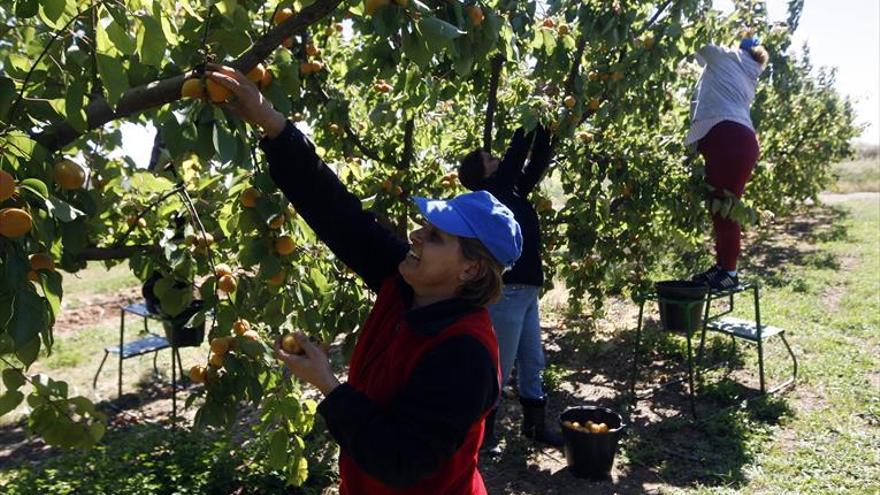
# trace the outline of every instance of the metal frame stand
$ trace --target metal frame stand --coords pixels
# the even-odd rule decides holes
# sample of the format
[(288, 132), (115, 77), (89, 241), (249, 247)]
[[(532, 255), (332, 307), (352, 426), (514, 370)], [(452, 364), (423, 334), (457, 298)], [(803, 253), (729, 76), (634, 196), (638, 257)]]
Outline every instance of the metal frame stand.
[[(118, 354), (118, 375), (117, 379), (118, 397), (122, 397), (122, 377), (124, 360), (133, 357), (152, 352), (154, 373), (158, 375), (157, 358), (159, 351), (170, 347), (172, 351), (172, 421), (176, 421), (176, 412), (177, 370), (184, 377), (178, 347), (173, 345), (163, 336), (150, 333), (148, 327), (148, 320), (164, 321), (160, 315), (149, 312), (143, 303), (122, 306), (120, 313), (120, 321), (119, 342), (118, 346), (105, 347), (103, 358), (93, 379), (93, 388), (96, 388), (98, 377), (110, 353)], [(139, 316), (143, 319), (145, 337), (129, 343), (125, 344), (125, 313), (129, 313)]]
[[(685, 327), (691, 328), (690, 313), (694, 304), (705, 304), (703, 323), (696, 329), (700, 331), (700, 341), (695, 360), (693, 352), (692, 336), (695, 331), (686, 331), (687, 347), (687, 377), (690, 409), (693, 418), (697, 419), (695, 403), (695, 392), (694, 377), (699, 375), (699, 369), (702, 365), (707, 330), (728, 334), (731, 338), (731, 353), (727, 364), (728, 370), (732, 371), (732, 359), (736, 351), (736, 339), (740, 338), (756, 344), (758, 355), (760, 393), (753, 398), (777, 392), (793, 385), (796, 381), (798, 364), (796, 357), (785, 337), (785, 331), (780, 328), (763, 325), (761, 321), (759, 283), (744, 283), (730, 290), (709, 292), (703, 300), (681, 301), (663, 298), (663, 302), (683, 307), (685, 314)], [(779, 335), (792, 361), (792, 375), (786, 380), (767, 391), (764, 369), (764, 340)], [(646, 302), (661, 299), (655, 292), (639, 301), (639, 311), (633, 355), (630, 385), (631, 403), (632, 408), (640, 397), (636, 393), (635, 388), (637, 381), (644, 308)], [(755, 314), (755, 323), (734, 318), (721, 318), (734, 311), (734, 295), (752, 290)], [(711, 302), (728, 297), (729, 302), (726, 310), (710, 316)], [(671, 384), (683, 381), (679, 379), (664, 384), (652, 390), (651, 394)]]
[[(729, 335), (731, 339), (731, 352), (735, 354), (737, 337), (756, 344), (758, 356), (760, 395), (771, 394), (792, 386), (796, 381), (798, 366), (797, 359), (785, 336), (785, 330), (780, 328), (762, 324), (760, 308), (760, 288), (758, 282), (750, 282), (725, 291), (710, 292), (705, 311), (704, 324), (702, 330), (698, 355), (702, 358), (706, 332), (710, 330)], [(789, 378), (767, 391), (764, 367), (764, 341), (777, 335), (784, 345), (792, 361), (792, 373)], [(721, 318), (734, 311), (734, 295), (751, 290), (753, 298), (755, 321), (751, 322), (733, 318)], [(728, 308), (720, 313), (710, 316), (711, 301), (728, 298)]]
[[(652, 293), (640, 301), (638, 321), (636, 332), (630, 384), (630, 392), (632, 399), (632, 407), (638, 399), (635, 389), (638, 371), (638, 359), (639, 355), (645, 302), (660, 299), (656, 293)], [(692, 336), (695, 330), (685, 330), (687, 345), (687, 375), (689, 403), (692, 416), (696, 419), (695, 392), (694, 378), (695, 374), (695, 362), (693, 352)], [(691, 328), (690, 314), (693, 307), (700, 304), (708, 304), (706, 297), (695, 300), (677, 300), (663, 299), (664, 302), (678, 305), (684, 308), (685, 318), (685, 327)], [(682, 380), (674, 380), (652, 390), (652, 395), (657, 390)], [(702, 352), (702, 344), (699, 351)]]

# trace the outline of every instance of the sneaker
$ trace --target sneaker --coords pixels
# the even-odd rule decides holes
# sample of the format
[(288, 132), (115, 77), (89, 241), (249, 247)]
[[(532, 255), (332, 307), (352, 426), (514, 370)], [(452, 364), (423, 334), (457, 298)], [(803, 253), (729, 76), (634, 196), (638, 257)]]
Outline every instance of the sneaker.
[(733, 289), (739, 286), (738, 276), (732, 276), (725, 270), (718, 268), (709, 278), (706, 283), (712, 291), (720, 291)]
[(721, 269), (716, 265), (706, 271), (695, 275), (691, 279), (691, 281), (704, 284), (709, 286), (709, 280), (715, 277), (717, 272)]

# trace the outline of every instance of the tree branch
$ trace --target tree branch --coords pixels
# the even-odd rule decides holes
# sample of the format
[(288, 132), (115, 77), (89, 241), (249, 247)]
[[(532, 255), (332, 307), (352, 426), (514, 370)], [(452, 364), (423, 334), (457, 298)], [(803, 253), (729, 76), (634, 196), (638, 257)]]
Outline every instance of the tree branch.
[(494, 114), (497, 107), (497, 92), (500, 78), (500, 74), (503, 66), (504, 58), (500, 53), (493, 58), (491, 67), (490, 86), (488, 92), (488, 100), (485, 115), (483, 138), (483, 149), (487, 151), (491, 150), (493, 126), (494, 122)]
[[(115, 109), (110, 106), (104, 98), (96, 98), (86, 108), (88, 130), (96, 128), (116, 119), (132, 115), (178, 100), (183, 81), (191, 74), (187, 73), (126, 90), (120, 98)], [(281, 44), (283, 39), (290, 37), (300, 32), (332, 12), (342, 0), (320, 0), (299, 13), (273, 28), (247, 51), (229, 65), (246, 73), (264, 59)], [(36, 140), (51, 151), (60, 149), (74, 141), (82, 134), (65, 121), (48, 127), (45, 131), (34, 136)]]
[(636, 37), (640, 36), (654, 24), (660, 16), (672, 2), (672, 0), (667, 0), (658, 7), (656, 12), (635, 34)]
[(408, 170), (410, 167), (414, 152), (414, 121), (411, 117), (405, 124), (404, 133), (404, 148), (400, 162), (397, 168), (401, 170)]
[[(409, 170), (414, 154), (414, 119), (411, 118), (405, 122), (404, 133), (404, 147), (400, 161), (397, 165), (397, 170)], [(410, 202), (406, 199), (410, 196), (410, 191), (404, 190), (401, 196), (398, 198), (402, 200), (402, 206), (397, 221), (397, 231), (401, 236), (406, 237), (406, 231), (408, 224)]]
[(88, 247), (82, 250), (78, 255), (79, 259), (86, 261), (99, 261), (123, 259), (127, 259), (136, 254), (147, 252), (159, 252), (162, 248), (157, 245), (129, 245), (131, 246), (111, 247), (107, 248), (94, 246)]

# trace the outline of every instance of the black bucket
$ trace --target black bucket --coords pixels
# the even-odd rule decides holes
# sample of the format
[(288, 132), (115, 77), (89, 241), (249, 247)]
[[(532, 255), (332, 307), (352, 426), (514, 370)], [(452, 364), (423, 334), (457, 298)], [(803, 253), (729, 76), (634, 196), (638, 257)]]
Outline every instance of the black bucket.
[(710, 289), (705, 284), (689, 281), (674, 280), (657, 282), (655, 287), (658, 297), (661, 324), (665, 330), (691, 332), (701, 328), (706, 295)]
[[(568, 467), (575, 477), (593, 480), (608, 480), (611, 476), (611, 472), (620, 439), (625, 429), (621, 416), (610, 409), (604, 407), (590, 406), (581, 406), (567, 409), (560, 416), (560, 424), (564, 441), (564, 451)], [(574, 428), (574, 423), (584, 426), (589, 420), (596, 425), (603, 423), (607, 426), (608, 430), (604, 432), (589, 432)]]
[(190, 326), (186, 326), (186, 324), (192, 316), (196, 314), (203, 306), (203, 301), (199, 300), (194, 300), (183, 312), (175, 317), (163, 320), (163, 324), (168, 342), (176, 347), (180, 347), (199, 346), (203, 342), (205, 334), (205, 324), (203, 320), (200, 324)]

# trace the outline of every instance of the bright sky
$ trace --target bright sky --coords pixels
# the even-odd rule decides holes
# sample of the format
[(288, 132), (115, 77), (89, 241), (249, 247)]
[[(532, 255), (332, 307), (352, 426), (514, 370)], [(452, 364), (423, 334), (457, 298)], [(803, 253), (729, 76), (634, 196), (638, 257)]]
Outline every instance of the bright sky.
[[(799, 54), (805, 42), (809, 47), (811, 60), (815, 67), (837, 67), (836, 86), (839, 92), (852, 98), (856, 111), (858, 123), (867, 125), (858, 141), (880, 146), (880, 0), (805, 0), (802, 15), (791, 48)], [(766, 0), (770, 22), (787, 20), (787, 0)], [(714, 0), (715, 6), (722, 10), (732, 10), (732, 0)]]
[[(805, 0), (805, 4), (792, 49), (799, 52), (804, 43), (808, 44), (814, 66), (837, 67), (836, 85), (839, 92), (852, 98), (856, 109), (858, 122), (867, 126), (858, 140), (869, 144), (880, 145), (880, 0)], [(153, 142), (154, 130), (125, 122), (122, 126), (124, 152), (129, 154), (138, 165), (144, 167), (148, 164)], [(770, 21), (784, 21), (787, 17), (787, 0), (767, 0)], [(732, 0), (715, 0), (716, 7), (722, 10), (732, 10)]]

